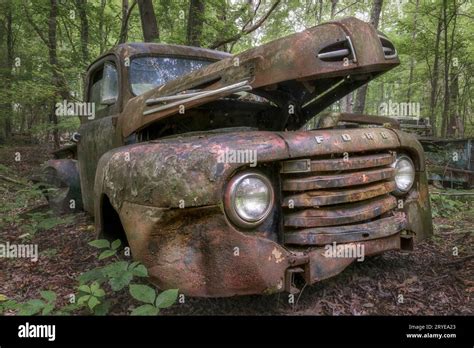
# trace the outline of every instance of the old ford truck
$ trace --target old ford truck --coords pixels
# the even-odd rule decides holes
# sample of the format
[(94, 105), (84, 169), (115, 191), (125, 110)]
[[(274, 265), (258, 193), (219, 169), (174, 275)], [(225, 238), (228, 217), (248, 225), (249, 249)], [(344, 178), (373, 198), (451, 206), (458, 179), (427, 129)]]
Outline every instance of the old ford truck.
[(402, 132), (392, 119), (377, 116), (322, 112), (337, 100), (399, 64), (396, 48), (388, 38), (369, 24), (352, 17), (316, 26), (235, 55), (201, 48), (149, 43), (120, 44), (93, 62), (87, 72), (85, 101), (95, 105), (95, 118), (83, 117), (73, 145), (57, 151), (45, 167), (46, 179), (59, 188), (47, 198), (55, 209), (82, 208), (94, 216), (98, 237), (120, 238), (129, 245), (133, 258), (140, 261), (148, 268), (151, 282), (162, 288), (179, 288), (180, 292), (192, 296), (216, 297), (298, 291), (298, 284), (318, 282), (338, 274), (357, 258), (326, 254), (327, 246), (361, 246), (366, 256), (392, 250), (411, 250), (414, 240), (420, 240), (433, 233), (423, 150), (413, 135)]

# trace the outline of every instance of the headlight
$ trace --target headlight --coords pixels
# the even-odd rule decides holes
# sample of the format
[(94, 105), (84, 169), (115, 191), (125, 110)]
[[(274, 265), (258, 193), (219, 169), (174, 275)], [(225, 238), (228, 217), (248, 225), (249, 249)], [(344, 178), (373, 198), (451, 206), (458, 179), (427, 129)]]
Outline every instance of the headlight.
[(406, 155), (400, 155), (392, 165), (395, 169), (395, 181), (397, 189), (394, 193), (402, 194), (407, 193), (411, 188), (414, 182), (415, 176), (415, 170), (414, 165), (411, 159)]
[(273, 188), (270, 181), (263, 175), (258, 172), (244, 172), (233, 177), (228, 184), (225, 196), (225, 209), (230, 219), (237, 225), (243, 227), (252, 227), (261, 223), (271, 212), (274, 200), (274, 195)]

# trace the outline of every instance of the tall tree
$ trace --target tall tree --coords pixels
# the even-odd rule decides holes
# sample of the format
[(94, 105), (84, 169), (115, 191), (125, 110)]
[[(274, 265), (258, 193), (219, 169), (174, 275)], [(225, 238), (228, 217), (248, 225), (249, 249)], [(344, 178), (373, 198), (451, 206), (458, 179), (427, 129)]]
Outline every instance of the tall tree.
[[(2, 72), (4, 76), (4, 88), (6, 95), (10, 95), (12, 84), (12, 72), (14, 60), (14, 51), (13, 28), (13, 12), (11, 2), (7, 1), (5, 4), (5, 19), (6, 51), (6, 64)], [(0, 108), (5, 111), (3, 113), (4, 119), (3, 123), (4, 127), (4, 134), (5, 138), (9, 138), (11, 134), (12, 130), (12, 122), (13, 104), (11, 99), (5, 102)]]
[(435, 112), (437, 101), (437, 97), (439, 74), (439, 64), (440, 46), (442, 27), (442, 13), (443, 10), (440, 6), (440, 13), (437, 22), (437, 26), (434, 50), (433, 67), (431, 76), (430, 81), (430, 85), (431, 89), (430, 94), (430, 105), (429, 113), (430, 121), (432, 128), (433, 135), (436, 135), (437, 127), (436, 116)]
[(337, 4), (338, 4), (338, 0), (331, 0), (331, 9), (330, 18), (333, 19), (335, 17)]
[(131, 6), (129, 6), (129, 1), (127, 0), (122, 0), (122, 12), (121, 27), (120, 32), (119, 39), (118, 43), (123, 43), (127, 41), (128, 37), (128, 24), (130, 16), (133, 10), (133, 9), (137, 3), (136, 0), (134, 0)]
[(187, 40), (186, 38), (187, 45), (192, 46), (201, 47), (201, 38), (203, 27), (203, 20), (205, 8), (205, 4), (204, 0), (190, 0), (189, 7), (188, 15), (187, 32)]
[[(356, 99), (354, 109), (354, 113), (363, 113), (365, 108), (365, 103), (367, 92), (367, 83), (358, 89), (356, 95)], [(370, 21), (372, 25), (376, 28), (378, 28), (381, 10), (382, 10), (383, 0), (374, 0), (374, 1), (371, 13), (371, 17)]]
[(100, 4), (100, 8), (98, 21), (99, 41), (99, 49), (100, 53), (104, 52), (106, 45), (106, 35), (104, 31), (104, 21), (105, 9), (107, 2), (107, 0), (101, 0)]
[(89, 59), (89, 52), (88, 48), (89, 40), (89, 24), (87, 14), (87, 0), (75, 0), (75, 4), (78, 11), (81, 25), (80, 29), (81, 45), (81, 50), (83, 62), (87, 64)]
[(444, 138), (446, 136), (448, 119), (449, 115), (450, 101), (449, 94), (449, 70), (450, 64), (449, 60), (448, 43), (448, 27), (449, 23), (448, 18), (448, 5), (447, 0), (443, 0), (443, 18), (444, 40), (444, 99), (442, 117), (442, 125), (441, 134)]
[(59, 96), (64, 100), (69, 99), (69, 93), (66, 82), (62, 73), (61, 68), (58, 62), (57, 49), (57, 28), (58, 6), (57, 0), (50, 0), (50, 8), (48, 20), (48, 26), (47, 37), (45, 35), (32, 18), (29, 13), (29, 9), (25, 6), (25, 13), (30, 24), (43, 42), (47, 47), (48, 51), (49, 63), (51, 70), (52, 84), (55, 88), (55, 98), (52, 100), (50, 108), (49, 120), (53, 125), (53, 136), (55, 149), (59, 147), (60, 141), (58, 127), (58, 118), (55, 111), (56, 97)]
[[(414, 69), (415, 63), (415, 59), (414, 55), (410, 55), (410, 66), (409, 77), (407, 95), (407, 102), (410, 102), (412, 92), (411, 89), (413, 81)], [(416, 4), (415, 8), (413, 26), (412, 34), (412, 38), (413, 42), (415, 42), (417, 30), (417, 19), (419, 8), (419, 0), (416, 0)]]
[(138, 5), (139, 9), (144, 41), (147, 42), (156, 42), (160, 39), (159, 35), (159, 31), (155, 14), (152, 1), (150, 0), (138, 0)]

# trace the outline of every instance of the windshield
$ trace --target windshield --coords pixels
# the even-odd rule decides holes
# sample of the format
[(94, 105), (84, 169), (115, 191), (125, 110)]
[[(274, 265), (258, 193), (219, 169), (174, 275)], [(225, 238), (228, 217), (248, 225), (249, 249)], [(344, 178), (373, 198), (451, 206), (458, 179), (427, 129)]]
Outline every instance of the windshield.
[(140, 95), (151, 89), (152, 89), (178, 77), (199, 69), (212, 63), (211, 61), (195, 59), (172, 57), (140, 57), (132, 60), (130, 67), (130, 80), (132, 91), (135, 95)]

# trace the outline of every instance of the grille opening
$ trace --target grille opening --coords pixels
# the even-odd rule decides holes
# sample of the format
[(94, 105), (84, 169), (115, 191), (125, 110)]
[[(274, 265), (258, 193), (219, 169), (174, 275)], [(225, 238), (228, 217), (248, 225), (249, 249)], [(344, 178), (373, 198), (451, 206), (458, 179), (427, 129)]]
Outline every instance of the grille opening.
[[(354, 169), (340, 164), (344, 159), (341, 154), (335, 154), (323, 156), (313, 156), (309, 158), (313, 164), (312, 168), (319, 168), (323, 170), (299, 173), (280, 173), (281, 185), (281, 207), (282, 217), (284, 222), (282, 228), (284, 235), (314, 228), (321, 229), (335, 227), (352, 226), (364, 223), (375, 222), (386, 217), (392, 217), (397, 209), (393, 193), (395, 187), (391, 164), (386, 155), (393, 155), (389, 149), (377, 151), (368, 151), (349, 153), (349, 158), (359, 157), (355, 163), (364, 164)], [(373, 238), (369, 232), (361, 231), (358, 238), (367, 239)], [(332, 165), (336, 166), (337, 170), (330, 170)], [(367, 175), (363, 180), (358, 178)], [(319, 162), (327, 160), (331, 162)], [(317, 177), (313, 181), (312, 177)]]
[(280, 171), (279, 174), (282, 179), (291, 178), (302, 178), (312, 176), (317, 176), (334, 175), (336, 174), (362, 172), (366, 170), (377, 169), (385, 167), (390, 167), (390, 165), (377, 163), (373, 161), (369, 164), (367, 160), (376, 157), (379, 159), (384, 156), (390, 155), (393, 156), (392, 151), (388, 149), (376, 152), (366, 152), (348, 153), (348, 160), (357, 159), (365, 163), (367, 161), (367, 165), (360, 166), (357, 168), (346, 168), (331, 170), (330, 168), (321, 170), (312, 170), (297, 172), (299, 171), (291, 172), (282, 172), (283, 162), (302, 161), (316, 162), (329, 161), (331, 162), (336, 161), (345, 162), (344, 158), (345, 154), (343, 153), (324, 155), (319, 155), (315, 157), (310, 157), (292, 158), (280, 162), (279, 167)]
[[(330, 192), (336, 194), (343, 191), (349, 190), (353, 190), (366, 188), (368, 189), (372, 186), (376, 184), (390, 183), (393, 180), (384, 180), (375, 182), (369, 184), (353, 185), (348, 187), (344, 187), (325, 189), (318, 189), (302, 191), (285, 191), (282, 197), (291, 197), (291, 196), (304, 194), (310, 192), (319, 192), (323, 193)], [(304, 209), (319, 207), (330, 208), (339, 206), (346, 203), (337, 203), (335, 204), (327, 204), (319, 206), (306, 206), (302, 207), (298, 206), (294, 206), (293, 208), (282, 206), (283, 213), (289, 213)], [(358, 200), (353, 202), (357, 202), (367, 200), (370, 198), (366, 199)]]
[[(364, 224), (376, 221), (382, 219), (395, 216), (395, 214), (396, 210), (392, 211), (389, 211), (377, 216), (370, 218), (351, 223), (343, 223), (332, 225), (323, 226), (309, 227), (305, 227), (285, 226), (284, 228), (284, 232), (286, 233), (299, 232), (303, 230), (314, 229), (329, 229), (333, 227), (343, 227), (348, 226), (348, 227), (356, 225)], [(367, 238), (371, 235), (367, 234), (367, 236), (362, 237)]]

